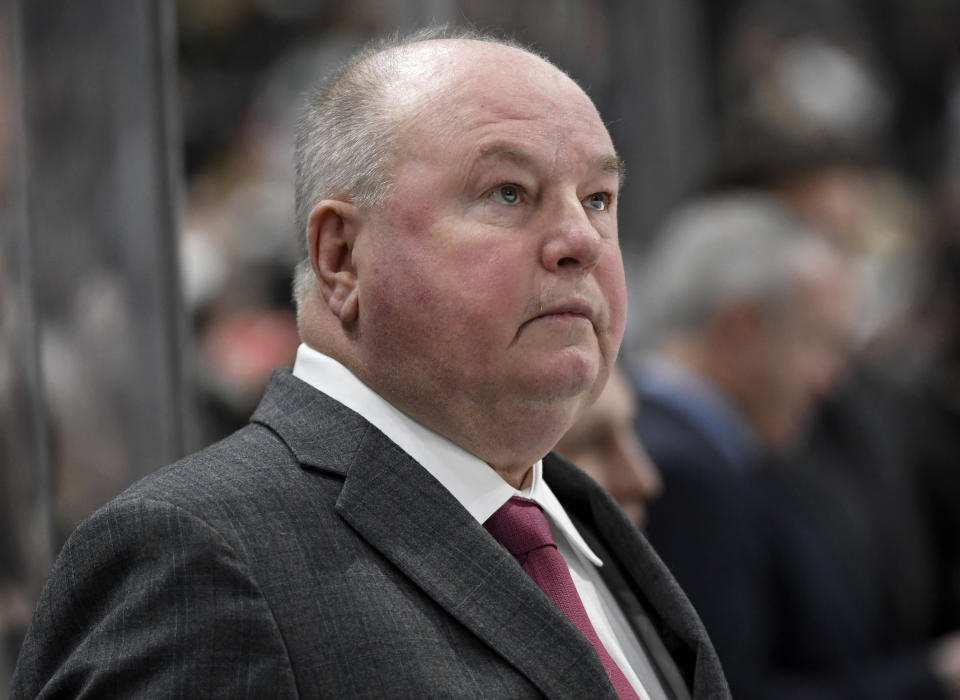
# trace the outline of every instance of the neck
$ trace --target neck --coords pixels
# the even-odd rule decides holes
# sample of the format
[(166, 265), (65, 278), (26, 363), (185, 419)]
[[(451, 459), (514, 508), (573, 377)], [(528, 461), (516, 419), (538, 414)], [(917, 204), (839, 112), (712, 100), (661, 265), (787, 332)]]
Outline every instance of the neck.
[(547, 397), (539, 401), (505, 393), (492, 399), (488, 396), (475, 397), (464, 391), (429, 392), (420, 384), (412, 390), (403, 379), (395, 383), (369, 374), (367, 365), (357, 365), (353, 370), (357, 376), (381, 396), (407, 415), (487, 463), (510, 485), (519, 488), (528, 474), (532, 465), (551, 450), (579, 412), (577, 402), (584, 399), (571, 400)]

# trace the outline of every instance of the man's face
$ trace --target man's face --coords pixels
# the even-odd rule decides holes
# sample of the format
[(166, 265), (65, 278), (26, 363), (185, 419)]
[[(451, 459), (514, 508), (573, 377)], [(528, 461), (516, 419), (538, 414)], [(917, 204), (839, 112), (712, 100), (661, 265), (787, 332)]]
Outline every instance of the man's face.
[(761, 431), (775, 448), (782, 449), (789, 446), (802, 430), (817, 404), (833, 389), (848, 360), (854, 312), (854, 297), (847, 267), (838, 263), (831, 263), (803, 273), (796, 292), (778, 317), (769, 322), (763, 360), (758, 363), (757, 382), (763, 384), (764, 404), (758, 414)]
[(496, 414), (506, 441), (523, 439), (524, 423), (542, 413), (554, 435), (526, 436), (544, 443), (546, 452), (578, 413), (600, 393), (618, 350), (625, 323), (625, 283), (617, 236), (616, 205), (620, 173), (612, 143), (590, 100), (569, 79), (531, 56), (512, 49), (481, 44), (451, 55), (437, 74), (411, 78), (412, 88), (430, 87), (418, 103), (394, 166), (394, 185), (384, 208), (370, 212), (353, 254), (359, 281), (359, 333), (366, 366), (381, 393), (408, 413), (463, 445), (470, 440), (470, 423)]
[(634, 393), (624, 375), (619, 371), (614, 371), (599, 398), (574, 424), (557, 445), (556, 450), (571, 460), (591, 476), (613, 496), (632, 520), (642, 527), (646, 518), (646, 503), (658, 495), (662, 489), (662, 482), (659, 474), (636, 435), (634, 428), (636, 405)]

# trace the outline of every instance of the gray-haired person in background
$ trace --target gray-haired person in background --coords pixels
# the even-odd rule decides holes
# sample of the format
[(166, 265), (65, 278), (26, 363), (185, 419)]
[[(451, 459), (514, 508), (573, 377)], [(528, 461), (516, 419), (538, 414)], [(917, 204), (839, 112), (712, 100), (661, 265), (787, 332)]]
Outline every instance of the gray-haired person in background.
[(636, 528), (608, 494), (550, 448), (603, 390), (624, 334), (626, 293), (615, 218), (622, 166), (593, 103), (568, 76), (529, 51), (485, 37), (418, 35), (361, 53), (331, 78), (309, 103), (298, 133), (298, 220), (307, 253), (295, 283), (302, 343), (293, 371), (278, 370), (247, 428), (137, 484), (79, 527), (56, 562), (20, 656), (13, 687), (14, 698), (63, 696), (278, 698), (728, 698), (724, 677), (702, 624), (680, 589)]
[[(646, 315), (644, 353), (634, 355), (634, 375), (643, 409), (636, 421), (638, 433), (664, 480), (663, 495), (650, 506), (647, 534), (701, 614), (722, 661), (734, 695), (745, 700), (943, 699), (958, 682), (958, 639), (922, 640), (897, 629), (888, 586), (874, 560), (885, 545), (853, 503), (847, 503), (849, 471), (810, 461), (797, 449), (821, 406), (836, 391), (849, 368), (857, 301), (854, 260), (769, 195), (750, 190), (729, 190), (691, 201), (669, 217), (647, 260), (636, 300)], [(891, 501), (887, 513), (894, 527), (900, 514)], [(868, 497), (879, 497), (880, 483), (876, 480)]]

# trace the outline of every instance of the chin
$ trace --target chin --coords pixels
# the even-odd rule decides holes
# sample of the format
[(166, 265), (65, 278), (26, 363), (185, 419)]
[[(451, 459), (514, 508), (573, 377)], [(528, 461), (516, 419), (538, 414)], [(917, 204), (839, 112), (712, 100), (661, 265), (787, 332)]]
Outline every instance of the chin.
[(564, 354), (569, 356), (563, 357), (557, 364), (554, 372), (555, 376), (553, 383), (557, 390), (567, 396), (577, 396), (589, 393), (593, 399), (601, 392), (609, 372), (608, 368), (597, 355), (581, 352)]

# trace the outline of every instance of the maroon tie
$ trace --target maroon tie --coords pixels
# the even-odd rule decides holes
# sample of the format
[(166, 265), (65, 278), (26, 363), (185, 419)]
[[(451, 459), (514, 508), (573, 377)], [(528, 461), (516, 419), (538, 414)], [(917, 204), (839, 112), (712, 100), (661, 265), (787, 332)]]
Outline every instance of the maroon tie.
[(484, 527), (514, 555), (524, 570), (544, 591), (563, 613), (593, 645), (614, 688), (621, 699), (639, 700), (638, 695), (603, 645), (590, 621), (577, 592), (566, 563), (556, 546), (547, 520), (537, 503), (525, 498), (513, 497), (484, 523)]

